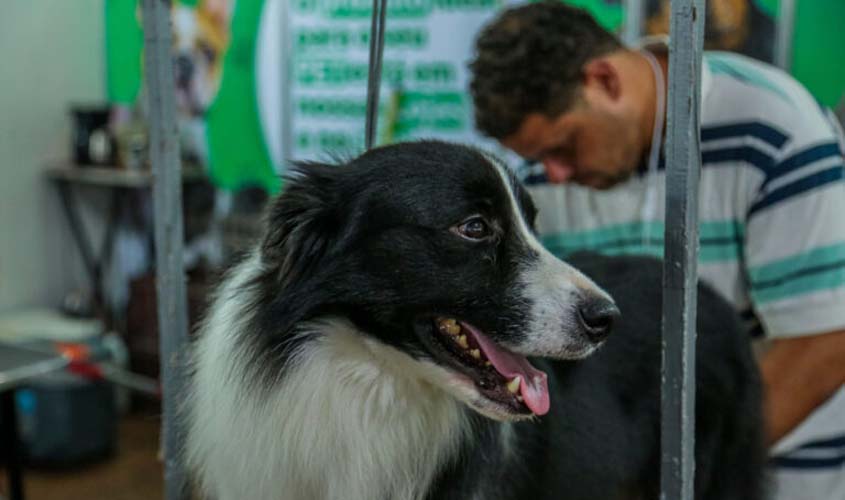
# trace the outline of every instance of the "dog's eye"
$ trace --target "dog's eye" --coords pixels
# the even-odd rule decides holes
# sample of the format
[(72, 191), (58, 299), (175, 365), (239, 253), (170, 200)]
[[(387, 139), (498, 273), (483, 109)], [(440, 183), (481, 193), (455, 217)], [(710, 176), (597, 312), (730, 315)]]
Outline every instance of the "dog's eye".
[(216, 56), (216, 52), (212, 47), (205, 43), (199, 43), (198, 48), (201, 54), (211, 63), (215, 62)]
[(453, 228), (460, 236), (472, 240), (482, 240), (492, 236), (493, 233), (488, 223), (482, 217), (474, 217)]

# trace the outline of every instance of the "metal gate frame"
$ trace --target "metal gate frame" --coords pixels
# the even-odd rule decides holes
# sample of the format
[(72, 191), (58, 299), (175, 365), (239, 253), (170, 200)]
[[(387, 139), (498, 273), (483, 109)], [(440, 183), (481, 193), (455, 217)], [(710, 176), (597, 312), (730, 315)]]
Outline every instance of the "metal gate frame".
[[(673, 0), (671, 15), (667, 123), (667, 148), (666, 207), (663, 294), (661, 500), (692, 500), (694, 492), (695, 363), (698, 232), (698, 182), (700, 171), (699, 120), (701, 59), (705, 13), (704, 0)], [(154, 176), (153, 191), (156, 259), (157, 299), (163, 396), (162, 442), (164, 453), (165, 496), (167, 500), (190, 499), (188, 475), (181, 459), (184, 437), (177, 415), (185, 384), (185, 369), (188, 335), (185, 277), (182, 257), (183, 225), (181, 202), (181, 172), (170, 49), (171, 45), (170, 0), (142, 0), (145, 44), (145, 76), (150, 118), (150, 154)], [(387, 0), (373, 0), (365, 143), (369, 149), (374, 143)], [(789, 66), (795, 0), (781, 0), (781, 15), (779, 19), (777, 61), (783, 68)], [(643, 0), (629, 0), (624, 39), (631, 43), (642, 32)], [(289, 82), (290, 60), (283, 63), (283, 82)], [(291, 139), (290, 124), (283, 119), (283, 138)], [(283, 8), (282, 23), (290, 21), (287, 10)]]
[(671, 6), (666, 135), (666, 190), (663, 283), (661, 422), (661, 500), (694, 500), (695, 388), (698, 237), (698, 191), (701, 161), (700, 148), (700, 86), (705, 8), (704, 0), (673, 0)]
[(186, 294), (186, 279), (183, 260), (183, 244), (182, 183), (179, 138), (175, 113), (175, 92), (171, 56), (170, 0), (143, 0), (144, 55), (147, 102), (150, 119), (150, 156), (153, 174), (153, 209), (156, 267), (156, 282), (160, 359), (162, 386), (162, 431), (161, 436), (164, 460), (165, 498), (171, 500), (190, 498), (187, 473), (180, 453), (184, 448), (184, 433), (177, 418), (181, 398), (184, 394), (188, 326)]
[(792, 65), (792, 57), (795, 19), (797, 6), (797, 0), (779, 0), (779, 10), (776, 31), (776, 35), (774, 57), (775, 64), (784, 70), (789, 71)]

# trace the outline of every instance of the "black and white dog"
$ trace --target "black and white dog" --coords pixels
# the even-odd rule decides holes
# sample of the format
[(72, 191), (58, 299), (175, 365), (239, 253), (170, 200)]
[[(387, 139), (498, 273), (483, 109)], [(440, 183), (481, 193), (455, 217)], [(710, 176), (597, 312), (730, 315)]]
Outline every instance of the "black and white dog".
[[(580, 257), (566, 264), (543, 249), (532, 231), (536, 210), (530, 198), (503, 165), (471, 148), (438, 142), (418, 142), (377, 148), (342, 166), (310, 164), (298, 166), (269, 213), (266, 234), (257, 250), (231, 271), (218, 292), (197, 341), (187, 409), (188, 442), (186, 457), (203, 492), (213, 499), (362, 500), (460, 499), (465, 500), (567, 499), (572, 500), (657, 499), (659, 469), (659, 405), (661, 266), (654, 260)], [(711, 500), (760, 500), (763, 463), (760, 388), (750, 349), (729, 306), (704, 287), (700, 290), (697, 426), (697, 498)]]

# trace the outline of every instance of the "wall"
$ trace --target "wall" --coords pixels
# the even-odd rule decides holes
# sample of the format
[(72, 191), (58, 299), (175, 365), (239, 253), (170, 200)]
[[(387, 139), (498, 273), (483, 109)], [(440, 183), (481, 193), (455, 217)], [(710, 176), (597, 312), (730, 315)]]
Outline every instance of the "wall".
[[(104, 51), (103, 0), (3, 0), (0, 22), (0, 312), (16, 308), (38, 305), (58, 305), (63, 295), (71, 288), (86, 284), (80, 259), (66, 224), (55, 189), (45, 180), (43, 171), (48, 160), (68, 157), (70, 126), (67, 110), (70, 103), (101, 101), (104, 97)], [(99, 218), (89, 212), (88, 228), (96, 229)], [(85, 206), (88, 212), (100, 211), (101, 206)]]

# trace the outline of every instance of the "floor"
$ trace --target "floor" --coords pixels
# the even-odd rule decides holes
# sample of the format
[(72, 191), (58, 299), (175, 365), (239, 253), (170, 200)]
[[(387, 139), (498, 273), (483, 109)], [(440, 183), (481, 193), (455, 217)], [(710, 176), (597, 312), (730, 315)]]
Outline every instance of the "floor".
[[(100, 499), (115, 500), (157, 500), (163, 498), (163, 484), (161, 463), (158, 459), (159, 418), (135, 415), (124, 418), (120, 425), (119, 450), (115, 456), (105, 462), (67, 471), (51, 471), (25, 470), (25, 492), (27, 500), (96, 500)], [(0, 498), (6, 491), (4, 473), (0, 486)]]

